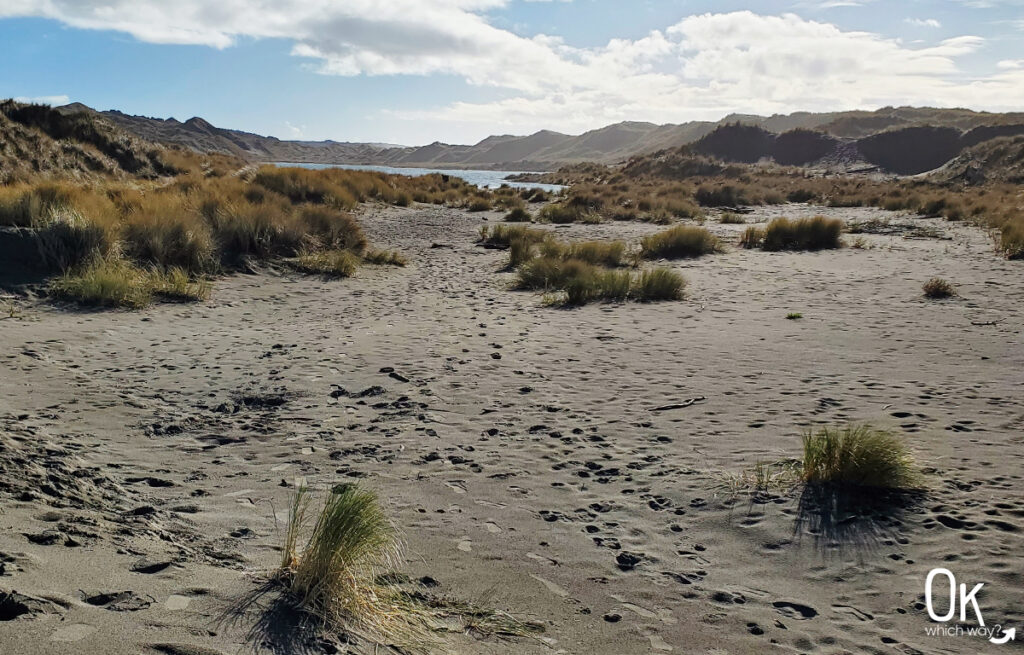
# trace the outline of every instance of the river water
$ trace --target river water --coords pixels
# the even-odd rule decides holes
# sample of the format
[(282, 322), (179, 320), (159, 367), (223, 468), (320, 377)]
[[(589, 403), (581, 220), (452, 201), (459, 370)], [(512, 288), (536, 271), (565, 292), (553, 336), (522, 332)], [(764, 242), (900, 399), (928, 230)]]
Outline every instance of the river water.
[(363, 170), (380, 172), (390, 174), (404, 175), (413, 177), (435, 173), (445, 174), (461, 178), (479, 187), (492, 189), (497, 188), (504, 184), (516, 188), (539, 188), (547, 191), (556, 192), (564, 188), (560, 185), (525, 182), (517, 182), (505, 179), (509, 176), (523, 173), (519, 171), (502, 171), (486, 170), (414, 168), (366, 165), (323, 164), (279, 162), (274, 165), (285, 167), (299, 167), (313, 169), (338, 168), (353, 170)]

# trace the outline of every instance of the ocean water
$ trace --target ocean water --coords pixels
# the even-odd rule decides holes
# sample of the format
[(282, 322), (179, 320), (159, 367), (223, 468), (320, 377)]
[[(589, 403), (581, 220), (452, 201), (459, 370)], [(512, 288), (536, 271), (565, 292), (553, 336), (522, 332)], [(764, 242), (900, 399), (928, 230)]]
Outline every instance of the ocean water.
[(493, 189), (505, 184), (515, 188), (538, 188), (548, 191), (555, 192), (565, 188), (560, 185), (525, 182), (518, 182), (504, 179), (509, 176), (522, 173), (522, 171), (507, 171), (452, 169), (438, 169), (395, 167), (386, 166), (301, 163), (276, 162), (274, 165), (285, 167), (298, 167), (314, 169), (337, 168), (353, 170), (363, 170), (410, 176), (419, 176), (434, 173), (445, 174), (461, 178), (479, 187)]

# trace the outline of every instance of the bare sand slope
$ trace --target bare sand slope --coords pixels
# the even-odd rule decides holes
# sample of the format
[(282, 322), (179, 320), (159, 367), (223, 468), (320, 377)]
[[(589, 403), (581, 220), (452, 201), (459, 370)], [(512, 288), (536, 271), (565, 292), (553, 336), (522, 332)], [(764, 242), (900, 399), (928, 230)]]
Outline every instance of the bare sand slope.
[[(406, 252), (409, 268), (365, 268), (353, 279), (335, 282), (272, 273), (219, 280), (208, 304), (158, 306), (138, 313), (65, 311), (42, 304), (23, 308), (21, 319), (0, 319), (0, 590), (18, 592), (0, 601), (0, 652), (9, 655), (49, 653), (210, 655), (248, 648), (245, 626), (217, 622), (225, 608), (278, 560), (276, 525), (298, 478), (315, 485), (359, 480), (383, 494), (409, 545), (408, 575), (435, 579), (433, 591), (483, 602), (547, 626), (541, 638), (508, 642), (458, 637), (447, 648), (456, 653), (920, 653), (1003, 652), (977, 638), (944, 639), (925, 635), (924, 578), (932, 567), (947, 566), (965, 583), (987, 582), (980, 600), (988, 622), (1020, 627), (1024, 493), (1019, 456), (1024, 432), (1024, 265), (995, 258), (987, 235), (956, 224), (896, 217), (898, 225), (935, 228), (946, 239), (865, 234), (870, 249), (791, 254), (738, 250), (677, 265), (691, 282), (687, 301), (652, 305), (593, 305), (571, 311), (543, 307), (536, 295), (509, 291), (503, 253), (473, 245), (482, 218), (451, 209), (368, 209), (362, 220), (375, 243)], [(800, 433), (810, 425), (865, 421), (906, 430), (922, 463), (933, 471), (927, 500), (856, 522), (842, 521), (790, 493), (755, 498), (730, 491), (726, 478), (763, 461), (799, 456)], [(565, 238), (636, 238), (659, 228), (638, 223), (553, 228)], [(922, 298), (921, 283), (936, 274), (958, 283), (961, 297), (940, 303)], [(751, 220), (814, 213), (814, 208), (761, 209)], [(875, 210), (827, 210), (850, 220), (889, 216)], [(742, 226), (709, 224), (714, 231), (735, 238)], [(279, 642), (277, 652), (302, 652)]]

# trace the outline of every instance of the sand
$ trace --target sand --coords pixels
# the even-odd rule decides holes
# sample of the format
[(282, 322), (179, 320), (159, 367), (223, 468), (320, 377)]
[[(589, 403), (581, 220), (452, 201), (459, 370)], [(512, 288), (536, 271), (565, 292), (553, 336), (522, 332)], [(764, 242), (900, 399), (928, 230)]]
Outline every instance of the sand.
[[(0, 591), (0, 650), (4, 655), (275, 652), (218, 617), (279, 561), (280, 521), (295, 485), (357, 481), (379, 491), (405, 538), (411, 579), (433, 578), (436, 593), (477, 601), (546, 626), (540, 637), (508, 640), (453, 636), (442, 653), (917, 653), (1002, 652), (979, 637), (930, 637), (923, 599), (927, 571), (944, 565), (964, 583), (987, 583), (979, 599), (988, 625), (1021, 626), (1023, 489), (1019, 456), (1024, 425), (1024, 264), (998, 259), (988, 236), (978, 228), (863, 209), (826, 210), (847, 220), (892, 219), (897, 233), (862, 235), (866, 248), (817, 253), (767, 253), (730, 247), (726, 253), (672, 264), (690, 280), (686, 301), (660, 304), (597, 304), (570, 310), (543, 306), (537, 294), (510, 291), (504, 253), (474, 245), (480, 223), (500, 216), (419, 207), (367, 209), (360, 218), (376, 246), (401, 249), (412, 261), (407, 268), (366, 267), (352, 280), (328, 281), (273, 270), (221, 279), (206, 304), (162, 304), (139, 312), (90, 312), (18, 300), (19, 317), (0, 320)], [(793, 491), (759, 496), (735, 492), (728, 480), (757, 463), (799, 456), (801, 433), (810, 426), (856, 421), (903, 429), (932, 486), (925, 500), (831, 527)], [(637, 238), (661, 228), (634, 222), (550, 228), (564, 238)], [(960, 296), (943, 302), (923, 299), (920, 285), (935, 274), (956, 282)], [(358, 652), (367, 645), (327, 641), (276, 652)], [(816, 214), (820, 208), (759, 208), (748, 220)], [(743, 226), (707, 225), (733, 242)]]

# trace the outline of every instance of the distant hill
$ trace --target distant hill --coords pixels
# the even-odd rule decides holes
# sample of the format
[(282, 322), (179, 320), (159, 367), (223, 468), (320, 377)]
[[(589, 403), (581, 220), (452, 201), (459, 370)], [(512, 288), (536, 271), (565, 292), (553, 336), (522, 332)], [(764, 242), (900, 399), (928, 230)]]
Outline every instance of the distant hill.
[(944, 165), (964, 150), (998, 137), (1024, 135), (1024, 124), (1006, 124), (978, 126), (953, 120), (946, 123), (959, 123), (972, 128), (965, 132), (959, 127), (927, 125), (892, 128), (856, 139), (836, 137), (824, 131), (799, 128), (776, 134), (760, 126), (739, 122), (722, 125), (692, 144), (691, 148), (696, 153), (713, 157), (726, 162), (753, 163), (763, 160), (771, 160), (784, 165), (807, 166), (845, 172), (869, 169), (904, 175), (914, 175), (934, 170)]
[(44, 105), (35, 105), (6, 100), (0, 102), (0, 183), (8, 183), (39, 175), (82, 179), (100, 176), (119, 176), (154, 177), (174, 172), (162, 156), (162, 147), (138, 138), (93, 114), (60, 112)]
[(615, 164), (636, 156), (693, 143), (699, 152), (729, 161), (757, 161), (765, 157), (789, 165), (805, 165), (819, 160), (838, 170), (853, 170), (860, 166), (876, 167), (893, 172), (911, 174), (939, 167), (963, 149), (990, 138), (1021, 133), (1024, 113), (998, 114), (959, 109), (889, 107), (878, 110), (819, 113), (800, 112), (774, 116), (730, 115), (721, 121), (660, 125), (642, 122), (623, 122), (574, 136), (546, 130), (527, 136), (493, 135), (473, 145), (454, 145), (437, 142), (419, 147), (328, 141), (288, 141), (214, 126), (198, 116), (184, 121), (134, 116), (115, 111), (98, 112), (78, 102), (58, 109), (65, 114), (89, 113), (101, 116), (112, 124), (143, 139), (199, 151), (231, 154), (253, 162), (281, 162), (553, 171), (561, 166), (584, 162)]

